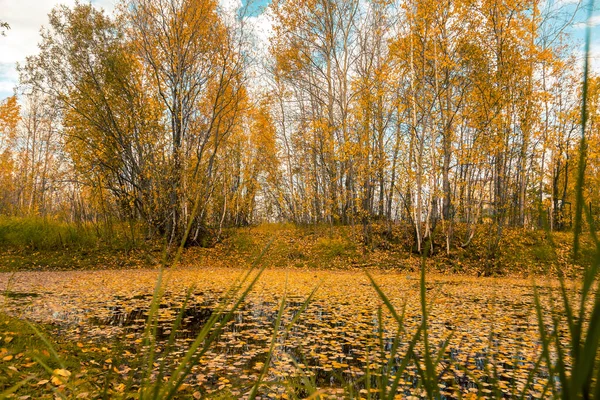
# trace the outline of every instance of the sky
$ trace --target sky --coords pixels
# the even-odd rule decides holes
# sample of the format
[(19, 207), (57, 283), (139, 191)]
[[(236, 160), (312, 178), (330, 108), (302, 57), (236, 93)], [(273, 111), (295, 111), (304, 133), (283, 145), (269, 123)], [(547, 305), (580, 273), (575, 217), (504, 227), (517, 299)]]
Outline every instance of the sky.
[[(16, 70), (16, 63), (23, 63), (26, 56), (35, 54), (40, 37), (39, 32), (41, 26), (47, 24), (47, 16), (51, 9), (59, 4), (73, 5), (76, 0), (0, 0), (0, 20), (8, 22), (11, 28), (6, 33), (6, 37), (0, 37), (0, 100), (12, 95), (14, 88), (18, 82), (18, 74)], [(257, 36), (266, 41), (268, 36), (271, 22), (269, 17), (260, 13), (269, 0), (255, 0), (251, 9), (252, 18), (257, 30)], [(600, 12), (596, 12), (592, 20), (594, 27), (592, 31), (591, 51), (592, 67), (595, 72), (600, 73)], [(582, 12), (573, 28), (573, 37), (580, 47), (579, 52), (583, 53), (583, 40), (585, 29), (584, 16)], [(87, 0), (96, 6), (102, 8), (111, 13), (119, 0)], [(242, 0), (220, 0), (222, 5), (226, 8), (236, 7)], [(575, 0), (553, 0), (558, 4), (570, 6)]]
[[(71, 6), (75, 4), (75, 0), (0, 0), (0, 19), (10, 25), (10, 30), (6, 31), (6, 36), (0, 38), (0, 100), (13, 95), (13, 89), (18, 81), (18, 74), (16, 70), (16, 63), (23, 63), (26, 56), (35, 54), (37, 50), (37, 45), (41, 38), (39, 34), (41, 26), (47, 24), (47, 15), (57, 4), (63, 4)], [(117, 0), (92, 0), (91, 4), (112, 11)]]

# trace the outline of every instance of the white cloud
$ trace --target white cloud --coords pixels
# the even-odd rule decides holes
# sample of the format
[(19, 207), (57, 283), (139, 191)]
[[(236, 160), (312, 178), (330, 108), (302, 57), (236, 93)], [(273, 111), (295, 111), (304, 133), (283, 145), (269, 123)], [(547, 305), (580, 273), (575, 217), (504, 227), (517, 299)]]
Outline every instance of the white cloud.
[(219, 4), (221, 8), (227, 11), (237, 11), (243, 5), (241, 0), (219, 0)]
[(227, 23), (232, 24), (236, 24), (236, 16), (238, 11), (243, 5), (241, 0), (219, 0), (219, 7), (223, 17)]
[(600, 43), (598, 42), (592, 42), (590, 46), (589, 61), (590, 59), (590, 68), (592, 72), (598, 75), (600, 75)]
[(6, 97), (13, 95), (13, 90), (15, 83), (18, 79), (18, 75), (14, 63), (0, 63), (0, 101)]
[[(600, 75), (600, 42), (597, 43), (593, 41), (590, 43), (589, 56), (589, 65), (590, 73), (597, 75)], [(581, 75), (583, 74), (583, 70), (585, 55), (584, 50), (584, 46), (583, 44), (574, 51), (575, 60), (577, 60), (575, 66), (575, 73)]]
[(273, 35), (274, 18), (268, 8), (260, 14), (256, 16), (247, 17), (247, 27), (251, 36), (251, 47), (249, 51), (253, 60), (250, 64), (248, 72), (251, 77), (250, 86), (251, 90), (260, 92), (264, 90), (268, 87), (267, 73), (265, 68), (268, 68), (266, 62), (268, 55), (270, 40)]
[(584, 28), (587, 26), (594, 27), (600, 25), (600, 15), (594, 15), (586, 21), (575, 24), (574, 27), (579, 29)]
[[(0, 99), (12, 95), (12, 89), (17, 83), (18, 78), (15, 67), (17, 62), (23, 63), (26, 56), (37, 53), (37, 46), (40, 41), (40, 29), (42, 25), (47, 25), (48, 19), (47, 15), (56, 5), (61, 4), (71, 6), (75, 4), (75, 0), (0, 0), (1, 19), (11, 25), (5, 37), (0, 37), (0, 62), (4, 68), (0, 72)], [(118, 0), (95, 0), (90, 2), (98, 7), (103, 8), (108, 12), (112, 11)]]
[(96, 8), (101, 8), (110, 13), (114, 9), (118, 2), (118, 0), (92, 0), (90, 1)]
[(267, 50), (269, 43), (269, 41), (273, 34), (273, 30), (274, 20), (269, 10), (266, 10), (257, 16), (247, 17), (248, 23), (251, 27), (253, 35), (256, 41), (256, 45), (262, 50)]

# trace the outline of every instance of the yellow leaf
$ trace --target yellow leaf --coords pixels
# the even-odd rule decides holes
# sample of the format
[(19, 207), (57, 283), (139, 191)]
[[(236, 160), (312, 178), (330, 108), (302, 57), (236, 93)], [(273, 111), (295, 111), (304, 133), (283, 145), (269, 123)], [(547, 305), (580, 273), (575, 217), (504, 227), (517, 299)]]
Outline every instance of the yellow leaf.
[(52, 374), (63, 377), (67, 377), (68, 378), (71, 374), (71, 372), (65, 369), (55, 369)]
[(179, 392), (184, 391), (188, 389), (189, 389), (190, 385), (189, 385), (185, 383), (183, 384), (179, 387), (177, 391)]
[(125, 389), (125, 384), (121, 383), (121, 384), (115, 386), (115, 390), (121, 393), (123, 393)]
[(56, 385), (57, 386), (63, 385), (65, 382), (62, 380), (65, 379), (57, 376), (53, 376), (51, 379), (52, 384)]

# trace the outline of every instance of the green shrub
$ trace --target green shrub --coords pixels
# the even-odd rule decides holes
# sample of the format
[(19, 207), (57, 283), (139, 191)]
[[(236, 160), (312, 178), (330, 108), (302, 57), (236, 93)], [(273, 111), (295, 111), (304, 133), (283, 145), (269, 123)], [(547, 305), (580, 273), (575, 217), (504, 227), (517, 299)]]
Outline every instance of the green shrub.
[(352, 256), (356, 249), (356, 245), (350, 241), (342, 238), (321, 238), (317, 240), (316, 246), (317, 250), (327, 259), (332, 259), (337, 257), (348, 256)]
[(255, 240), (253, 238), (249, 233), (240, 230), (234, 232), (231, 237), (231, 242), (233, 249), (237, 251), (246, 252), (254, 250), (256, 246)]
[(537, 261), (545, 263), (550, 263), (556, 261), (556, 253), (554, 248), (550, 245), (546, 243), (537, 243), (531, 250), (533, 256)]
[(87, 247), (96, 245), (98, 241), (98, 237), (91, 229), (87, 229), (83, 226), (77, 226), (49, 218), (31, 217), (24, 218), (10, 217), (0, 217), (0, 246), (20, 248), (26, 248), (34, 250), (53, 250), (76, 247)]

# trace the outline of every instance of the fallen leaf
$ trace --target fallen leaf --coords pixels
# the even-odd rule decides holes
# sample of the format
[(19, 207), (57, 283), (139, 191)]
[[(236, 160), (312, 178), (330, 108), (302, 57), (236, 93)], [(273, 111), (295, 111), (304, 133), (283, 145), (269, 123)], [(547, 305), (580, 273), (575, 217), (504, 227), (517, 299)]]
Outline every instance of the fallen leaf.
[(55, 369), (53, 372), (54, 375), (63, 376), (61, 377), (66, 377), (68, 378), (71, 374), (71, 372), (65, 369)]
[(57, 376), (53, 376), (51, 379), (51, 381), (54, 385), (59, 386), (64, 384), (65, 383), (62, 378), (61, 378)]

